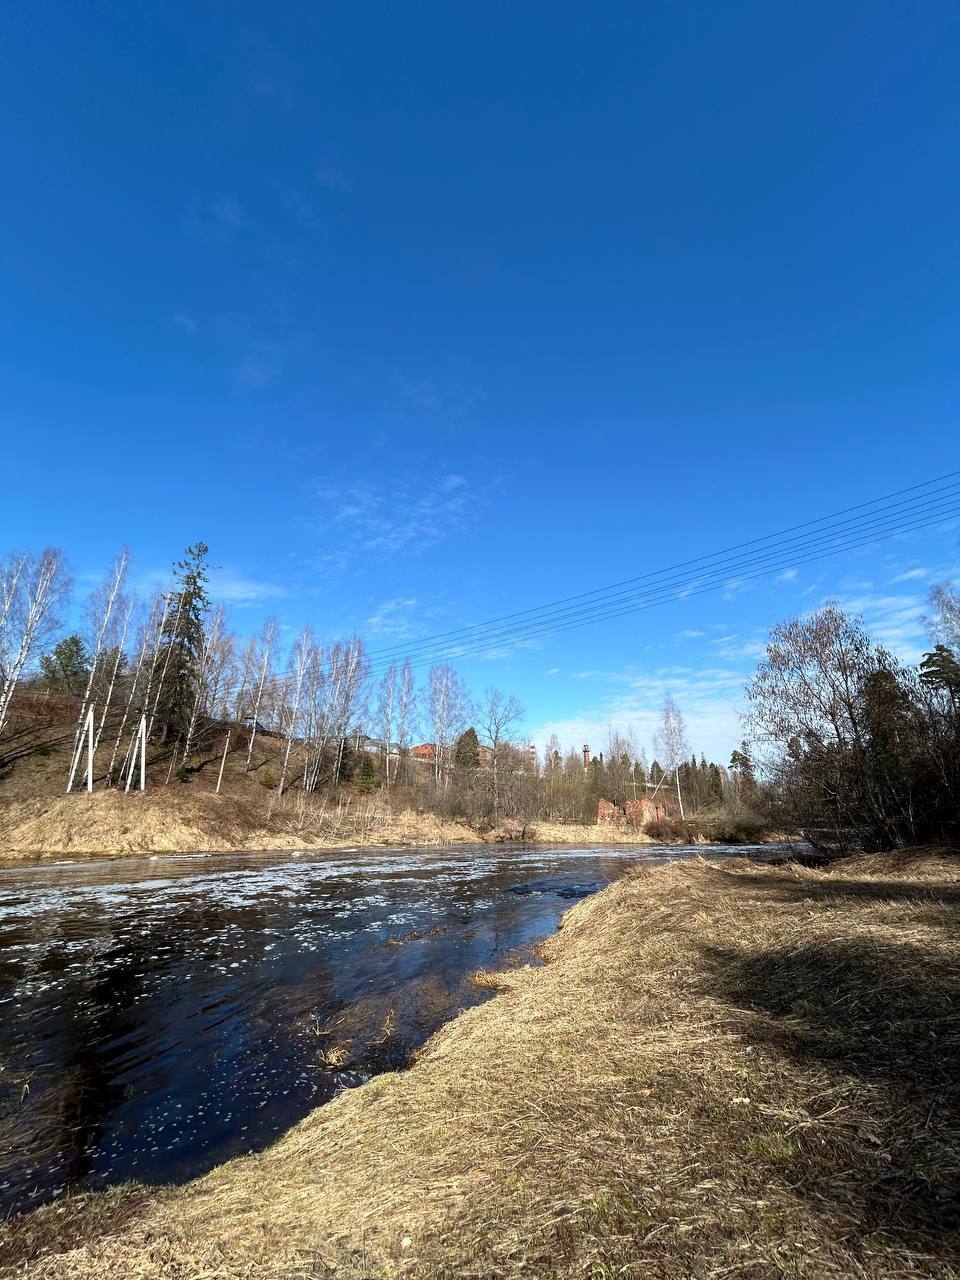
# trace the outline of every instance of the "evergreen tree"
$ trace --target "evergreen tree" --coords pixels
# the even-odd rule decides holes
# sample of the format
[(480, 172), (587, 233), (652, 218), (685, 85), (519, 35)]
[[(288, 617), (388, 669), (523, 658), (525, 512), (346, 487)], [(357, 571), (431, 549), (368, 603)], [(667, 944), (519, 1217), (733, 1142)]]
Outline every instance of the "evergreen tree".
[(952, 650), (941, 642), (935, 646), (934, 650), (925, 654), (920, 665), (920, 680), (926, 687), (947, 693), (952, 705), (956, 706), (960, 698), (960, 662)]
[(455, 766), (459, 768), (475, 768), (479, 766), (480, 760), (479, 742), (476, 730), (471, 726), (464, 731), (455, 742), (453, 757)]
[(729, 768), (740, 775), (742, 780), (754, 782), (754, 770), (748, 742), (742, 740), (739, 748), (734, 750), (731, 756)]
[(41, 656), (40, 665), (43, 682), (46, 688), (56, 692), (80, 695), (85, 689), (90, 668), (86, 647), (82, 637), (76, 634), (71, 634), (56, 644), (50, 654)]
[(359, 767), (356, 771), (355, 784), (358, 791), (362, 794), (369, 794), (378, 788), (380, 784), (379, 770), (373, 756), (368, 752), (364, 752)]
[(163, 741), (184, 732), (189, 722), (197, 692), (206, 618), (210, 605), (208, 593), (209, 568), (206, 562), (209, 549), (206, 543), (199, 541), (186, 548), (184, 555), (174, 566), (175, 589), (170, 596), (163, 646), (164, 651), (158, 663), (162, 676), (158, 710)]
[(723, 782), (719, 766), (715, 763), (711, 762), (708, 768), (708, 783), (709, 793), (712, 801), (719, 806), (723, 804), (724, 795), (723, 790)]

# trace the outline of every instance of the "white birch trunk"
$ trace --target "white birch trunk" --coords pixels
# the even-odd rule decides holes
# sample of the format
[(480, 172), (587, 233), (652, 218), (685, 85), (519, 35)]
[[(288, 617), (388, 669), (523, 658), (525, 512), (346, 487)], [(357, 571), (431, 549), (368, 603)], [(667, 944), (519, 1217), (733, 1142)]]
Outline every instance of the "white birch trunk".
[[(93, 652), (90, 659), (90, 669), (81, 704), (75, 736), (75, 746), (79, 744), (84, 730), (91, 693), (103, 647), (104, 640), (116, 600), (126, 573), (129, 557), (128, 551), (124, 548), (114, 565), (114, 574), (112, 583), (108, 590), (106, 601), (101, 614), (95, 637)], [(66, 789), (68, 794), (72, 789), (75, 773), (75, 765), (71, 768)]]
[[(0, 735), (5, 727), (14, 691), (40, 632), (41, 627), (55, 600), (57, 580), (63, 573), (62, 559), (59, 552), (48, 550), (41, 555), (32, 589), (28, 589), (24, 619), (15, 653), (0, 690)], [(13, 602), (8, 608), (8, 618), (14, 607)]]

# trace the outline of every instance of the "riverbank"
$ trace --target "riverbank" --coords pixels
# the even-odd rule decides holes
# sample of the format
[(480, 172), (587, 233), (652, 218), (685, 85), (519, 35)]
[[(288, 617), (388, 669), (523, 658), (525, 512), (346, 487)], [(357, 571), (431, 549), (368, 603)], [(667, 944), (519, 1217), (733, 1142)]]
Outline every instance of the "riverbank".
[(544, 950), (547, 964), (493, 977), (499, 995), (455, 1019), (430, 1040), (409, 1070), (376, 1078), (315, 1112), (262, 1155), (243, 1157), (180, 1189), (125, 1189), (47, 1207), (2, 1229), (3, 1274), (43, 1280), (97, 1277), (457, 1276), (653, 1276), (957, 1277), (960, 1273), (960, 1079), (956, 1068), (960, 1039), (960, 859), (930, 852), (844, 861), (827, 872), (740, 862), (686, 862), (631, 875), (573, 908)]
[(510, 842), (583, 845), (653, 844), (642, 831), (581, 824), (539, 823), (535, 825), (506, 824), (483, 835), (465, 825), (431, 813), (393, 812), (380, 797), (357, 797), (350, 805), (302, 808), (296, 796), (286, 803), (197, 792), (175, 787), (127, 795), (111, 791), (0, 801), (0, 865), (75, 856), (131, 857), (157, 853), (238, 852), (297, 849), (307, 851), (364, 846), (426, 846)]
[[(355, 797), (347, 804), (304, 807), (298, 794), (285, 801), (196, 792), (175, 787), (125, 795), (115, 790), (0, 801), (0, 866), (80, 857), (136, 857), (153, 854), (207, 852), (316, 851), (369, 847), (446, 846), (505, 843), (576, 847), (645, 846), (665, 843), (634, 827), (540, 821), (529, 823), (507, 822), (483, 832), (431, 812), (394, 811), (382, 796)], [(752, 836), (750, 843), (790, 846), (798, 838), (782, 832)], [(729, 837), (721, 833), (715, 843), (730, 844)]]

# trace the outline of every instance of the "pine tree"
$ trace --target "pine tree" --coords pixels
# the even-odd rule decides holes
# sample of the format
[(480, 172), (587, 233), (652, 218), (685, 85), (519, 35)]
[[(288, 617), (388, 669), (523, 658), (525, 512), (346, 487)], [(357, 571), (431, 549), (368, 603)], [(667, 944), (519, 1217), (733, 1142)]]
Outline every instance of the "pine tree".
[(83, 693), (89, 675), (90, 665), (84, 641), (78, 634), (71, 634), (55, 645), (51, 652), (39, 658), (43, 684), (52, 691), (79, 695)]
[(947, 692), (952, 705), (956, 706), (960, 696), (960, 662), (952, 650), (941, 642), (935, 646), (934, 650), (925, 654), (920, 665), (920, 681), (929, 688)]

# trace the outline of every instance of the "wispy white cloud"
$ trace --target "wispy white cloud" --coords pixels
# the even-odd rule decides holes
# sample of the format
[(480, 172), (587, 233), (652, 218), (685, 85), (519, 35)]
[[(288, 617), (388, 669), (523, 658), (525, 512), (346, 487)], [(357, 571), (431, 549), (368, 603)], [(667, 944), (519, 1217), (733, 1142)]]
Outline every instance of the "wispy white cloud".
[(194, 318), (185, 313), (179, 312), (173, 314), (171, 318), (174, 324), (184, 332), (188, 334), (193, 335), (197, 330), (197, 324)]
[(444, 473), (428, 484), (411, 478), (398, 479), (387, 485), (366, 483), (337, 487), (322, 485), (316, 490), (317, 512), (314, 526), (319, 532), (336, 535), (338, 546), (336, 553), (322, 552), (321, 562), (329, 564), (331, 555), (341, 564), (348, 551), (389, 555), (406, 550), (421, 550), (437, 544), (475, 521), (477, 504), (463, 475)]
[(535, 727), (532, 739), (542, 744), (554, 733), (565, 746), (578, 749), (585, 742), (600, 750), (610, 728), (622, 731), (632, 729), (640, 745), (651, 751), (653, 738), (659, 726), (664, 698), (669, 693), (674, 697), (685, 719), (691, 750), (703, 751), (712, 758), (725, 760), (742, 735), (740, 719), (744, 705), (742, 672), (733, 668), (712, 667), (696, 670), (686, 667), (664, 667), (643, 673), (631, 670), (607, 674), (608, 690), (591, 705), (566, 718), (551, 720)]
[(875, 641), (881, 644), (902, 661), (909, 663), (918, 661), (929, 642), (924, 618), (927, 610), (925, 599), (918, 595), (865, 593), (839, 600), (840, 606), (847, 612), (860, 615), (867, 631)]
[(365, 621), (365, 629), (379, 636), (390, 636), (401, 639), (413, 636), (418, 630), (417, 624), (418, 618), (411, 613), (419, 604), (416, 596), (399, 596), (382, 602)]
[(213, 570), (210, 576), (210, 596), (216, 601), (241, 605), (252, 605), (271, 599), (281, 598), (287, 595), (287, 589), (279, 583), (253, 578), (225, 568)]
[(903, 582), (922, 580), (930, 576), (930, 570), (925, 567), (920, 566), (902, 571), (890, 579), (891, 584)]
[(796, 580), (798, 576), (798, 570), (793, 567), (786, 569), (778, 575), (776, 580), (779, 582), (791, 582)]

